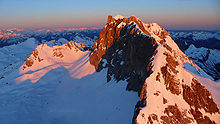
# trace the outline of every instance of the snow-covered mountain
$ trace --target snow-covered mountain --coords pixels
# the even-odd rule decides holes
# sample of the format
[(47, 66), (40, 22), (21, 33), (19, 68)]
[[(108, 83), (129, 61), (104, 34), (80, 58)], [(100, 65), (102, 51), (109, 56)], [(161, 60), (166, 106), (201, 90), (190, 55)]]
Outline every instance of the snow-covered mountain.
[[(28, 79), (30, 79), (32, 83), (36, 82), (40, 79), (48, 72), (54, 69), (61, 67), (63, 67), (69, 70), (70, 76), (73, 78), (79, 79), (87, 75), (91, 74), (95, 71), (94, 67), (91, 66), (88, 60), (88, 57), (89, 51), (83, 51), (83, 47), (84, 45), (71, 41), (61, 46), (55, 46), (51, 47), (46, 44), (42, 44), (36, 47), (30, 56), (27, 57), (27, 59), (20, 69), (19, 72), (24, 74), (20, 77), (17, 78), (16, 81), (18, 83), (22, 82)], [(29, 73), (28, 72), (32, 72), (30, 71), (36, 71), (36, 72)], [(28, 73), (29, 74), (26, 74), (24, 73)], [(35, 70), (40, 70), (38, 71)]]
[(185, 50), (186, 55), (187, 55), (199, 66), (207, 73), (217, 80), (220, 79), (220, 50), (214, 49), (210, 49), (202, 47), (200, 48), (196, 48), (192, 43), (186, 51)]
[(107, 24), (100, 33), (98, 38), (95, 42), (91, 51), (84, 49), (86, 45), (67, 40), (59, 45), (55, 43), (38, 45), (33, 51), (28, 51), (30, 54), (23, 63), (19, 63), (17, 67), (0, 79), (0, 102), (0, 123), (7, 123), (81, 123), (135, 123), (139, 124), (152, 123), (220, 123), (220, 113), (219, 109), (220, 101), (220, 84), (211, 80), (209, 76), (186, 55), (182, 52), (166, 30), (155, 23), (149, 24), (144, 24), (141, 20), (134, 16), (128, 18), (118, 15), (115, 17), (109, 16)]

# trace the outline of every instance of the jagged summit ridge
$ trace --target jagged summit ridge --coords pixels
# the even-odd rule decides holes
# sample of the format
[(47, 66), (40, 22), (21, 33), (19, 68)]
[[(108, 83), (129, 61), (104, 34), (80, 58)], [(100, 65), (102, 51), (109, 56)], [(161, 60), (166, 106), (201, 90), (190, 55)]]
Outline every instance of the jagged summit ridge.
[[(164, 38), (169, 35), (166, 30), (165, 30), (157, 24), (156, 23), (148, 24), (144, 24), (141, 20), (134, 16), (129, 17), (129, 18), (121, 16), (119, 17), (121, 18), (114, 18), (110, 15), (109, 17), (108, 15), (108, 20), (106, 25), (100, 33), (99, 37), (95, 42), (93, 46), (93, 50), (92, 55), (94, 55), (94, 53), (99, 52), (96, 57), (92, 57), (96, 60), (91, 59), (91, 64), (95, 65), (96, 69), (97, 67), (98, 62), (99, 64), (100, 58), (103, 54), (104, 56), (105, 50), (109, 48), (113, 42), (113, 40), (118, 39), (121, 31), (125, 26), (130, 29), (132, 28), (131, 32), (135, 32), (138, 34), (143, 34), (148, 36), (153, 37), (156, 39), (156, 42), (163, 42)], [(96, 43), (99, 42), (98, 44)], [(100, 46), (97, 46), (98, 45)]]
[(156, 23), (149, 24), (145, 24), (139, 19), (134, 16), (128, 17), (113, 18), (112, 16), (108, 16), (108, 22), (101, 32), (98, 39), (94, 42), (93, 50), (90, 57), (90, 63), (95, 66), (96, 70), (100, 71), (104, 68), (108, 68), (107, 80), (111, 80), (113, 78), (117, 80), (128, 80), (127, 90), (137, 91), (141, 99), (136, 103), (133, 119), (133, 123), (199, 123), (203, 122), (208, 123), (219, 123), (220, 113), (216, 102), (219, 96), (213, 95), (198, 80), (188, 67), (194, 68), (198, 75), (202, 77), (204, 73), (198, 66), (191, 61), (189, 57), (184, 54), (166, 31)]

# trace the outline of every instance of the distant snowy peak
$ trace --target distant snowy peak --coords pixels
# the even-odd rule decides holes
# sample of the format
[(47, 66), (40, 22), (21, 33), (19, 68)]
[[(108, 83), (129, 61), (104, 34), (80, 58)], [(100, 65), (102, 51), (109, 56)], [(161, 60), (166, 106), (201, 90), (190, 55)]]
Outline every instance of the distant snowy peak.
[(197, 48), (196, 48), (192, 43), (186, 51), (185, 50), (186, 55), (187, 55), (198, 65), (203, 68), (203, 70), (217, 80), (220, 79), (220, 50), (204, 48), (205, 47)]
[(22, 36), (24, 35), (20, 32), (24, 30), (23, 29), (19, 29), (13, 28), (14, 29), (0, 30), (0, 39), (7, 39), (11, 37)]
[[(172, 124), (181, 123), (220, 123), (220, 112), (216, 101), (220, 102), (218, 92), (220, 92), (213, 87), (215, 82), (211, 82), (210, 86), (208, 91), (204, 85), (207, 84), (200, 78), (207, 76), (189, 57), (182, 52), (167, 32), (156, 23), (149, 24), (145, 24), (139, 19), (134, 16), (119, 18), (113, 18), (112, 16), (108, 16), (108, 22), (101, 32), (98, 39), (95, 42), (93, 46), (93, 50), (90, 56), (90, 63), (95, 66), (96, 70), (99, 71), (104, 68), (108, 69), (107, 79), (109, 82), (112, 78), (117, 81), (123, 80), (127, 80), (128, 84), (126, 89), (138, 92), (140, 99), (136, 104), (133, 119), (133, 123), (141, 124), (148, 123), (174, 123)], [(213, 95), (209, 92), (213, 91)]]

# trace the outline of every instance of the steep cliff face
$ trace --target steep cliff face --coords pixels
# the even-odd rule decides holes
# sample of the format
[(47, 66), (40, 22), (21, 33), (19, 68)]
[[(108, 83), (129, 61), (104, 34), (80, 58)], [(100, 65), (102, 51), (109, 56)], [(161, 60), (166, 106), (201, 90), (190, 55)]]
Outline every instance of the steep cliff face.
[(132, 33), (139, 34), (144, 34), (148, 36), (155, 36), (160, 42), (164, 42), (163, 39), (166, 35), (169, 35), (166, 30), (165, 30), (155, 23), (149, 24), (144, 24), (141, 20), (134, 16), (128, 17), (130, 18), (120, 16), (120, 17), (116, 19), (111, 16), (108, 16), (108, 22), (101, 32), (100, 33), (99, 37), (95, 42), (93, 46), (93, 51), (90, 58), (91, 59), (90, 61), (96, 68), (97, 70), (97, 67), (101, 59), (101, 58), (105, 53), (106, 49), (108, 49), (114, 41), (116, 41), (120, 38), (122, 38), (124, 33), (122, 32), (121, 34), (121, 30), (125, 27), (129, 30), (124, 29), (123, 31), (126, 32), (130, 32), (130, 34), (134, 34)]
[(90, 63), (95, 66), (97, 72), (104, 68), (108, 68), (107, 81), (114, 80), (118, 81), (125, 80), (128, 82), (126, 90), (137, 91), (140, 98), (135, 107), (133, 119), (133, 123), (204, 123), (220, 123), (220, 114), (219, 109), (210, 92), (197, 79), (188, 67), (188, 65), (196, 70), (199, 76), (203, 76), (203, 71), (188, 58), (178, 47), (167, 32), (156, 23), (149, 24), (145, 24), (137, 18), (133, 16), (128, 18), (120, 16), (115, 17), (109, 16), (108, 18), (108, 22), (101, 32), (93, 47), (93, 50), (90, 56)]

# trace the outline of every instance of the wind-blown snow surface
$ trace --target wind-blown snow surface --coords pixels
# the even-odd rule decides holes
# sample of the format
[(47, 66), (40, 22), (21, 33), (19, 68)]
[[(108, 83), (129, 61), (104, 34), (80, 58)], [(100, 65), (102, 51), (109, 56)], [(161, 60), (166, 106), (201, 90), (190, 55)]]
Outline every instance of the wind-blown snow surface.
[(1, 85), (0, 90), (0, 124), (26, 124), (30, 123), (35, 124), (44, 123), (63, 124), (82, 123), (80, 124), (95, 123), (131, 123), (133, 115), (134, 107), (138, 99), (137, 93), (133, 92), (129, 92), (125, 90), (127, 84), (124, 80), (118, 83), (113, 82), (106, 83), (106, 70), (99, 72), (95, 72), (94, 67), (88, 63), (89, 51), (82, 52), (75, 45), (72, 41), (67, 44), (60, 46), (56, 46), (50, 47), (45, 44), (39, 45), (26, 60), (33, 60), (32, 65), (28, 67), (26, 63), (19, 69), (15, 69), (0, 80)]
[(1, 94), (0, 101), (0, 124), (23, 123), (21, 124), (28, 123), (37, 124), (42, 123), (65, 124), (79, 123), (84, 124), (91, 123), (119, 123), (117, 122), (126, 123), (130, 123), (132, 119), (134, 107), (138, 98), (136, 93), (132, 92), (125, 91), (126, 86), (126, 82), (121, 82), (117, 83), (113, 82), (105, 83), (106, 71), (98, 73), (94, 73), (80, 79), (75, 79), (70, 76), (68, 70), (62, 67), (50, 71), (43, 77), (37, 82), (33, 84), (28, 80), (20, 84), (16, 85), (12, 85), (1, 88), (0, 93)]

